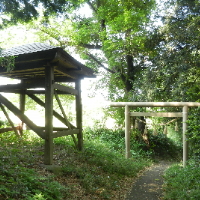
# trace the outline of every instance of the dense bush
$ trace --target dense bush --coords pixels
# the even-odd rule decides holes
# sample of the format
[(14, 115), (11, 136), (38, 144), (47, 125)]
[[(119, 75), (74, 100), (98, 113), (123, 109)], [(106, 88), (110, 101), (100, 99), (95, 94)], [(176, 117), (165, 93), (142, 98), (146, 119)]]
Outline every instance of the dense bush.
[(193, 109), (189, 116), (188, 123), (188, 138), (190, 146), (190, 154), (198, 159), (200, 159), (200, 106), (199, 108)]
[(167, 158), (180, 159), (180, 158), (182, 151), (182, 147), (177, 145), (174, 141), (166, 136), (167, 135), (161, 134), (157, 134), (159, 135), (150, 135), (149, 138), (149, 144), (150, 150), (152, 150), (154, 155), (163, 158)]
[[(135, 135), (136, 134), (131, 134), (130, 144), (131, 146), (131, 151), (132, 157), (138, 157), (144, 156), (153, 157), (168, 158), (179, 159), (181, 154), (182, 148), (182, 147), (177, 145), (173, 140), (167, 137), (163, 134), (159, 134), (155, 136), (151, 134), (149, 134), (149, 141), (150, 142), (146, 143), (142, 140), (138, 140)], [(124, 153), (125, 149), (125, 133), (123, 129), (114, 130), (103, 128), (99, 129), (88, 129), (85, 131), (85, 135), (88, 139), (92, 139), (97, 138), (101, 141), (105, 143), (109, 143), (111, 149), (121, 153)]]
[(200, 166), (195, 166), (192, 160), (191, 160), (188, 165), (184, 169), (183, 167), (179, 165), (175, 165), (167, 170), (164, 176), (164, 185), (165, 195), (164, 199), (169, 200), (186, 200), (193, 199), (195, 200), (200, 199), (200, 186), (199, 182), (200, 178)]

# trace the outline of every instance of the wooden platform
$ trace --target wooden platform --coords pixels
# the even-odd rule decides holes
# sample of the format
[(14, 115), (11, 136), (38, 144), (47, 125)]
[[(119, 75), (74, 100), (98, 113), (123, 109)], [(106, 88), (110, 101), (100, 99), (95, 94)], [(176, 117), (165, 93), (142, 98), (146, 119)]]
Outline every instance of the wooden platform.
[[(55, 47), (39, 43), (33, 43), (12, 48), (3, 51), (3, 57), (15, 56), (15, 65), (13, 71), (7, 71), (6, 66), (0, 66), (0, 77), (14, 78), (22, 81), (18, 84), (0, 85), (0, 92), (7, 93), (14, 93), (19, 94), (19, 109), (14, 105), (0, 93), (0, 100), (1, 108), (5, 110), (4, 106), (8, 108), (12, 112), (25, 124), (42, 138), (45, 140), (45, 146), (44, 165), (52, 165), (53, 161), (53, 138), (71, 135), (75, 144), (80, 151), (83, 147), (82, 122), (82, 114), (81, 91), (81, 80), (84, 78), (94, 78), (95, 76), (92, 69), (87, 67), (76, 60), (60, 47)], [(45, 127), (40, 127), (35, 124), (24, 114), (26, 102), (26, 96), (27, 96), (36, 102), (36, 103), (45, 108)], [(69, 121), (66, 115), (58, 94), (74, 95), (76, 100), (76, 124), (74, 125)], [(53, 127), (53, 116), (60, 120), (66, 127), (62, 129), (59, 127)], [(53, 98), (55, 97), (60, 108), (62, 116), (53, 109)], [(65, 86), (60, 82), (73, 82), (74, 87)], [(36, 95), (38, 94), (45, 95), (45, 101), (43, 101)]]

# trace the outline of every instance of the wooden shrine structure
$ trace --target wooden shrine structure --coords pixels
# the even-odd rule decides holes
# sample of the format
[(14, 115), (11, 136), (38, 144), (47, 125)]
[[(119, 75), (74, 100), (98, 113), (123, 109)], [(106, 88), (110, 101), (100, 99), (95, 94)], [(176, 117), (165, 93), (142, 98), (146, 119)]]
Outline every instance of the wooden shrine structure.
[[(186, 132), (187, 130), (188, 108), (191, 107), (199, 107), (200, 103), (196, 102), (114, 102), (110, 103), (110, 106), (115, 107), (125, 107), (125, 142), (126, 154), (126, 158), (130, 158), (131, 155), (130, 150), (130, 118), (134, 116), (147, 116), (166, 117), (182, 117), (183, 137), (183, 164), (184, 168), (188, 159), (188, 144)], [(130, 107), (182, 107), (182, 112), (130, 112)]]
[[(45, 140), (44, 155), (44, 165), (53, 165), (53, 139), (59, 137), (71, 135), (78, 149), (82, 150), (83, 146), (82, 123), (82, 114), (81, 91), (81, 79), (86, 78), (94, 78), (95, 76), (92, 70), (76, 60), (60, 47), (56, 47), (41, 43), (34, 43), (11, 48), (3, 51), (3, 57), (15, 56), (14, 69), (8, 72), (5, 66), (0, 66), (0, 77), (4, 77), (21, 80), (19, 84), (0, 85), (0, 92), (7, 93), (15, 93), (20, 95), (19, 102), (19, 109), (11, 102), (0, 93), (0, 106), (3, 112), (6, 114), (4, 106), (8, 108), (13, 113), (24, 123), (40, 137)], [(40, 127), (33, 123), (25, 114), (26, 96), (30, 97), (34, 101), (41, 106), (45, 108), (45, 127)], [(74, 95), (76, 100), (76, 125), (74, 125), (68, 120), (61, 102), (59, 98), (59, 94), (70, 95)], [(53, 127), (53, 116), (62, 122), (66, 127), (63, 128), (59, 127)], [(53, 97), (55, 96), (61, 111), (62, 115), (57, 112), (53, 109)], [(69, 87), (59, 84), (63, 82), (70, 82), (74, 83), (74, 88)], [(35, 95), (37, 94), (41, 94), (45, 95), (45, 101), (43, 101)]]

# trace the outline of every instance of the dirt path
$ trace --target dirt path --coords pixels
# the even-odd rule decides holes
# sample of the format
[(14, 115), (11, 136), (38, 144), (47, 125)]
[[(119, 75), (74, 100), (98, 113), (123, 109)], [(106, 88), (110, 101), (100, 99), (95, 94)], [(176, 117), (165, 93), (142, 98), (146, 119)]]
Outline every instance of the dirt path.
[(162, 176), (164, 172), (172, 163), (170, 162), (164, 161), (160, 161), (159, 163), (154, 165), (149, 168), (139, 177), (138, 178), (133, 185), (132, 189), (131, 190), (125, 199), (128, 200), (160, 200), (162, 196), (163, 191), (162, 190), (163, 179)]

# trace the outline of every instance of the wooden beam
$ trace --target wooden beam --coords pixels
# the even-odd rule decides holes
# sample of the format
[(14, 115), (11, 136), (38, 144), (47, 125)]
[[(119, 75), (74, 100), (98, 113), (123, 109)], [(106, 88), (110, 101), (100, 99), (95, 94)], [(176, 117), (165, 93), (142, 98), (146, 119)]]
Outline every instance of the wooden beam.
[(78, 91), (77, 90), (66, 86), (60, 85), (55, 83), (54, 88), (58, 90), (66, 92), (73, 95), (77, 95), (78, 93)]
[(78, 149), (81, 151), (83, 148), (83, 140), (82, 125), (82, 108), (81, 93), (81, 80), (77, 80), (75, 83), (75, 88), (78, 92), (78, 94), (76, 96), (76, 121), (77, 127), (79, 130), (79, 134), (77, 135), (78, 141)]
[(153, 112), (132, 112), (131, 111), (130, 116), (149, 116), (164, 117), (182, 117), (182, 112), (161, 112), (157, 113)]
[[(65, 127), (53, 127), (53, 131), (57, 131), (70, 130), (69, 128)], [(41, 126), (39, 126), (41, 129), (45, 131), (45, 127)]]
[(53, 103), (54, 85), (54, 80), (53, 67), (51, 66), (47, 66), (45, 69), (45, 145), (44, 160), (44, 164), (47, 165), (52, 165), (53, 163)]
[(72, 129), (70, 130), (66, 130), (60, 131), (53, 133), (53, 138), (55, 138), (65, 136), (77, 134), (79, 134), (80, 130), (78, 129)]
[(74, 79), (78, 79), (79, 77), (76, 73), (76, 71), (70, 70), (60, 66), (56, 66), (55, 69), (56, 71), (62, 73), (63, 74), (64, 72), (64, 75), (70, 78)]
[(15, 84), (1, 85), (0, 88), (0, 92), (4, 92), (4, 91), (6, 92), (10, 90), (23, 90), (33, 88), (44, 88), (44, 84), (41, 82), (26, 82), (22, 83)]
[(200, 106), (200, 103), (196, 102), (112, 102), (111, 101), (110, 106), (115, 107), (125, 107), (127, 105), (133, 107), (184, 107), (182, 106), (196, 107)]
[(26, 124), (27, 124), (27, 126), (35, 132), (42, 138), (44, 139), (44, 135), (42, 129), (41, 129), (38, 127), (25, 115), (15, 106), (8, 100), (3, 96), (0, 93), (0, 102), (3, 104), (12, 112), (22, 121)]
[[(25, 110), (25, 100), (26, 96), (25, 95), (25, 91), (24, 91), (20, 94), (18, 95), (20, 95), (19, 98), (20, 99), (19, 103), (20, 103), (19, 107), (22, 113), (24, 114)], [(22, 120), (21, 125), (21, 129), (19, 130), (22, 137), (23, 133), (23, 124), (24, 124)]]
[(13, 131), (14, 131), (16, 136), (19, 137), (20, 136), (17, 130), (14, 125), (14, 124), (10, 118), (3, 105), (0, 103), (0, 107), (7, 119), (11, 126)]
[[(13, 127), (7, 127), (5, 128), (0, 128), (0, 133), (4, 133), (10, 131), (14, 131)], [(16, 130), (20, 130), (21, 128), (21, 126), (16, 126), (15, 128)], [(19, 135), (18, 134), (18, 136), (19, 136)]]
[[(37, 103), (41, 106), (44, 107), (45, 107), (45, 103), (40, 99), (36, 96), (32, 94), (29, 93), (29, 91), (26, 91), (26, 94)], [(60, 114), (53, 110), (53, 115), (64, 124), (67, 126), (68, 126), (68, 123), (66, 121)], [(72, 128), (76, 128), (74, 125), (69, 122)]]
[[(37, 89), (38, 90), (28, 90), (26, 91), (30, 94), (45, 94), (45, 90), (41, 90)], [(68, 92), (66, 92), (57, 90), (57, 94), (65, 95), (66, 93), (66, 95), (70, 93)], [(18, 93), (19, 93), (19, 92), (18, 91)], [(20, 91), (20, 93), (21, 93), (21, 92)]]
[[(59, 106), (64, 117), (66, 122), (68, 125), (67, 125), (69, 129), (72, 129), (71, 126), (70, 122), (69, 122), (64, 110), (63, 106), (62, 105), (58, 95), (57, 94), (55, 90), (55, 96)], [(77, 147), (77, 142), (74, 135), (72, 134), (71, 136), (73, 140), (76, 147)]]

